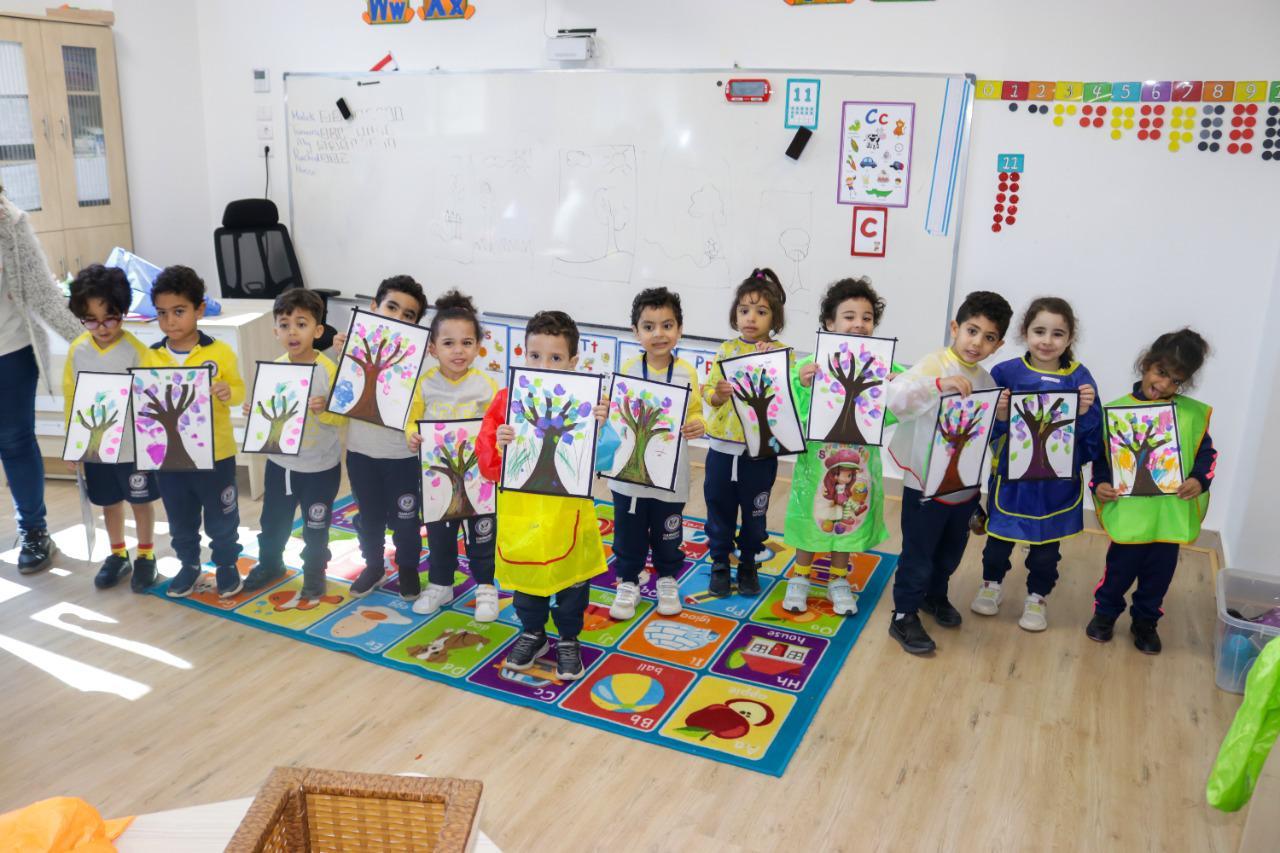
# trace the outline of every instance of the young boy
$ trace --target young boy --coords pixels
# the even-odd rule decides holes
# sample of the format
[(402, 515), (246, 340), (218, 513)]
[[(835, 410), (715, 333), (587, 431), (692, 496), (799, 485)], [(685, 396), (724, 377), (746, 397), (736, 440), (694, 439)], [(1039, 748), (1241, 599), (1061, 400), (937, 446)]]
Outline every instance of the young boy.
[[(312, 291), (294, 287), (278, 296), (273, 307), (274, 335), (287, 351), (276, 362), (312, 365), (300, 452), (295, 455), (274, 454), (267, 456), (258, 561), (244, 582), (249, 591), (262, 588), (284, 575), (283, 552), (293, 525), (295, 508), (303, 507), (303, 582), (301, 594), (304, 599), (317, 599), (325, 594), (330, 518), (340, 484), (341, 429), (347, 418), (326, 411), (327, 400), (337, 371), (334, 362), (314, 349), (314, 345), (324, 332), (322, 299)], [(244, 401), (244, 416), (250, 416), (250, 401)]]
[(642, 291), (632, 300), (631, 326), (644, 351), (625, 362), (618, 374), (688, 386), (691, 391), (681, 435), (680, 457), (674, 491), (611, 480), (615, 511), (614, 544), (618, 584), (609, 615), (620, 622), (633, 618), (640, 594), (638, 582), (651, 548), (657, 578), (658, 613), (665, 616), (677, 615), (682, 609), (676, 576), (683, 564), (683, 510), (689, 496), (690, 465), (687, 441), (702, 436), (706, 430), (696, 371), (689, 363), (672, 354), (682, 334), (683, 315), (680, 297), (664, 287)]
[[(380, 426), (356, 419), (348, 419), (347, 471), (354, 499), (360, 511), (356, 519), (357, 534), (365, 567), (350, 587), (350, 594), (356, 598), (365, 597), (382, 583), (386, 574), (384, 549), (386, 530), (391, 528), (399, 576), (400, 596), (406, 600), (415, 600), (422, 591), (418, 572), (422, 543), (419, 497), (421, 475), (417, 456), (409, 450), (403, 430)], [(417, 325), (425, 311), (428, 300), (421, 285), (409, 275), (397, 275), (382, 281), (369, 308), (372, 313)], [(336, 335), (333, 350), (340, 353), (345, 343), (345, 335)]]
[[(926, 357), (888, 384), (888, 406), (900, 422), (888, 450), (904, 473), (901, 522), (903, 544), (893, 588), (894, 608), (888, 633), (910, 654), (928, 654), (937, 648), (916, 614), (919, 609), (931, 614), (941, 627), (959, 627), (961, 614), (948, 602), (947, 591), (949, 579), (961, 561), (969, 533), (969, 520), (980, 501), (980, 490), (974, 488), (922, 502), (921, 495), (939, 397), (945, 393), (967, 394), (996, 387), (990, 375), (979, 363), (1001, 348), (1013, 311), (1004, 298), (992, 292), (974, 291), (965, 298), (951, 324), (951, 345)], [(997, 414), (1008, 409), (1008, 391), (1003, 393), (997, 406)]]
[[(102, 508), (112, 550), (93, 579), (97, 589), (111, 588), (132, 571), (131, 588), (136, 593), (146, 592), (155, 581), (154, 530), (155, 521), (154, 504), (160, 496), (155, 472), (138, 472), (134, 465), (132, 417), (122, 415), (123, 431), (116, 463), (84, 460), (84, 477), (89, 502)], [(146, 361), (147, 350), (144, 344), (123, 328), (123, 318), (131, 305), (132, 293), (124, 271), (95, 264), (81, 270), (72, 283), (69, 307), (87, 330), (72, 342), (65, 362), (63, 388), (66, 422), (70, 426), (76, 378), (83, 371), (122, 374)], [(137, 532), (137, 558), (131, 564), (126, 546), (124, 502), (131, 504)], [(88, 428), (81, 414), (76, 414), (80, 424)], [(67, 463), (73, 471), (76, 463)]]
[[(499, 490), (497, 501), (496, 577), (503, 589), (513, 591), (513, 603), (523, 629), (507, 653), (505, 667), (518, 671), (528, 670), (550, 645), (544, 629), (550, 611), (560, 636), (556, 648), (558, 679), (575, 680), (584, 674), (578, 637), (589, 598), (589, 580), (604, 570), (605, 562), (593, 500), (589, 499), (538, 495)], [(575, 322), (562, 311), (543, 311), (530, 318), (525, 331), (526, 367), (572, 371), (577, 366), (579, 335)], [(508, 392), (505, 388), (497, 394), (487, 410), (477, 442), (477, 454), (481, 474), (491, 480), (500, 481), (503, 449), (515, 439), (515, 429), (506, 423)], [(592, 412), (598, 423), (605, 420), (606, 405), (597, 403)], [(551, 608), (552, 594), (557, 602)]]
[(240, 404), (244, 400), (245, 388), (234, 352), (228, 345), (201, 332), (197, 325), (205, 310), (205, 284), (195, 271), (183, 265), (168, 266), (158, 275), (152, 287), (152, 301), (156, 309), (158, 324), (165, 337), (150, 348), (144, 367), (212, 367), (212, 399), (214, 469), (205, 471), (158, 472), (159, 491), (168, 519), (172, 546), (182, 566), (170, 581), (165, 594), (172, 598), (189, 596), (201, 574), (200, 537), (202, 511), (205, 532), (211, 540), (212, 559), (216, 567), (216, 585), (220, 598), (233, 597), (244, 585), (236, 565), (241, 549), (238, 539), (239, 512), (235, 472), (236, 445), (232, 431), (229, 406)]

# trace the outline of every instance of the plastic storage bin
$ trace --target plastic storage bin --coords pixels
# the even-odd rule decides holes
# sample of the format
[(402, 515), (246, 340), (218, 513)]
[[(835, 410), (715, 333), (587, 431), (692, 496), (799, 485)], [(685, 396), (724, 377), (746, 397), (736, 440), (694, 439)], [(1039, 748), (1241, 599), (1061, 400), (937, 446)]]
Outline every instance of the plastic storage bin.
[(1216, 686), (1226, 691), (1243, 694), (1247, 676), (1263, 647), (1270, 641), (1280, 636), (1280, 575), (1268, 575), (1228, 568), (1218, 572), (1216, 588), (1218, 619), (1215, 644), (1216, 660)]

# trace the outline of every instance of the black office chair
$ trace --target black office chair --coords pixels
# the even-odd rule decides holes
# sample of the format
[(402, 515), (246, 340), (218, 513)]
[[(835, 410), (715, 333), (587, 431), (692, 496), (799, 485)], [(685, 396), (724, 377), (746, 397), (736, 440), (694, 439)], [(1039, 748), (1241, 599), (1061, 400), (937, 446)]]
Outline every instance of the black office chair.
[[(305, 286), (288, 229), (280, 223), (277, 206), (270, 199), (241, 199), (230, 202), (225, 209), (221, 227), (214, 231), (217, 266), (223, 297), (230, 298), (274, 299), (286, 289)], [(325, 333), (317, 343), (316, 349), (328, 349), (336, 330), (326, 324)], [(328, 297), (339, 295), (337, 290), (313, 289), (325, 304), (326, 316)]]

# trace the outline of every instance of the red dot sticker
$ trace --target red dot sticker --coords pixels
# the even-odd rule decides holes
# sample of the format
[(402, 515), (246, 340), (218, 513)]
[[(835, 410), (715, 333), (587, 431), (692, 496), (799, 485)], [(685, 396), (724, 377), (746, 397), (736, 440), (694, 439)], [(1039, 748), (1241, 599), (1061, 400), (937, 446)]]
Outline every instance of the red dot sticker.
[(1137, 136), (1139, 140), (1146, 140), (1149, 134), (1147, 130), (1143, 129), (1138, 131)]
[(996, 223), (991, 226), (991, 231), (998, 233), (1002, 230), (1002, 226), (998, 223)]
[(1011, 225), (1015, 224), (1015, 217), (1011, 215), (1007, 218), (1006, 223), (1006, 224)]
[(1150, 135), (1151, 139), (1156, 140), (1161, 139), (1161, 131), (1157, 129), (1158, 130), (1152, 130)]
[(1106, 106), (1100, 106), (1096, 108), (1097, 115), (1101, 116), (1106, 114), (1107, 110)]
[(1016, 182), (1020, 180), (1020, 173), (1016, 172), (1012, 172), (1010, 175), (1010, 179), (1012, 182)]
[(1253, 146), (1249, 143), (1244, 143), (1241, 147), (1241, 152), (1245, 154), (1250, 154), (1253, 150)]
[(1016, 195), (1011, 195), (1009, 199), (1009, 203), (1015, 205), (1019, 202), (1019, 196), (1015, 194)]
[(1247, 115), (1254, 115), (1257, 113), (1258, 109), (1256, 104), (1249, 104), (1246, 109)]
[(1229, 154), (1235, 154), (1239, 152), (1239, 145), (1235, 143), (1231, 143), (1227, 149)]
[(1255, 126), (1257, 121), (1255, 117), (1250, 116), (1244, 119), (1244, 127), (1251, 128)]
[(1086, 117), (1082, 117), (1079, 121), (1080, 126), (1087, 128), (1090, 124), (1090, 119)]
[(995, 212), (1000, 213), (1005, 210), (1005, 205), (1000, 203), (996, 203), (994, 207)]
[(1103, 126), (1104, 122), (1103, 118), (1097, 116), (1093, 121), (1093, 126), (1096, 128), (1100, 128)]
[(1154, 107), (1154, 111), (1157, 116), (1163, 115), (1166, 108), (1162, 105), (1157, 105)]
[(1233, 109), (1234, 115), (1242, 115), (1245, 110), (1245, 106), (1242, 104), (1236, 104)]
[(1006, 201), (1006, 196), (1003, 192), (996, 195), (996, 201), (1002, 203)]
[(1241, 131), (1237, 130), (1232, 130), (1230, 133), (1230, 138), (1234, 140), (1240, 139), (1241, 135)]
[(1150, 114), (1152, 109), (1150, 105), (1143, 105), (1141, 108), (1141, 114), (1145, 116)]
[(1082, 109), (1083, 115), (1091, 115), (1093, 111), (1093, 107), (1090, 105), (1085, 105)]
[(1004, 221), (1004, 217), (998, 213), (993, 216), (993, 221), (996, 223), (1000, 223)]
[(1007, 213), (1011, 219), (1017, 212), (1017, 208), (1015, 205), (1011, 205), (1008, 209)]
[(1151, 120), (1147, 118), (1142, 118), (1139, 123), (1139, 126), (1144, 129), (1149, 127), (1151, 123)]
[(1164, 122), (1162, 118), (1157, 118), (1153, 120), (1153, 126), (1157, 128), (1163, 127)]
[(1254, 135), (1254, 131), (1250, 129), (1245, 129), (1247, 130), (1242, 131), (1242, 137), (1245, 139), (1252, 139)]
[(1000, 181), (1007, 181), (1009, 176), (1007, 172), (1000, 172), (998, 176)]
[(998, 186), (999, 192), (1004, 192), (1008, 190), (1009, 186), (1007, 182), (1001, 182)]
[(1019, 184), (1013, 182), (1010, 186), (1010, 190), (1015, 193), (1017, 192), (1019, 188)]
[(1238, 115), (1233, 117), (1231, 123), (1233, 127), (1241, 127), (1243, 124), (1243, 117)]

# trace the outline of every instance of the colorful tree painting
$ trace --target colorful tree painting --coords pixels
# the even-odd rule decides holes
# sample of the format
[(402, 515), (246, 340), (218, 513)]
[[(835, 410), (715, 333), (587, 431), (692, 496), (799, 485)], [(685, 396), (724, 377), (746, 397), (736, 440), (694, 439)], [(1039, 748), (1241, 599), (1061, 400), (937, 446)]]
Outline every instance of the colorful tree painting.
[[(481, 476), (478, 466), (475, 443), (482, 421), (475, 419), (461, 421), (419, 422), (419, 431), (423, 438), (420, 453), (423, 477), (424, 519), (428, 521), (462, 519), (494, 512), (494, 484)], [(439, 517), (427, 517), (431, 507), (444, 503), (444, 508)], [(440, 500), (433, 500), (431, 496), (440, 496)]]
[(1077, 395), (1073, 393), (1013, 394), (1011, 402), (1008, 454), (1010, 480), (1044, 480), (1070, 477), (1074, 468), (1075, 430)]
[[(208, 469), (212, 467), (211, 370), (206, 367), (192, 368), (156, 368), (131, 371), (133, 378), (133, 404), (135, 415), (135, 435), (139, 448), (139, 464), (145, 469), (166, 471)], [(188, 445), (188, 439), (196, 446), (194, 452)]]
[[(610, 424), (630, 450), (624, 461), (615, 459), (615, 469), (608, 477), (641, 485), (669, 489), (674, 488), (676, 452), (674, 447), (678, 442), (688, 400), (689, 389), (652, 381), (619, 376), (615, 378), (610, 397)], [(650, 448), (672, 444), (671, 454), (649, 454)]]
[(1183, 481), (1175, 411), (1172, 403), (1152, 406), (1107, 408), (1108, 431), (1114, 485), (1119, 495), (1136, 496), (1157, 496), (1176, 492)]
[(741, 423), (749, 455), (755, 459), (774, 455), (803, 452), (802, 432), (791, 395), (787, 374), (789, 349), (778, 349), (720, 361), (721, 368), (732, 389), (735, 411)]
[[(426, 329), (357, 311), (343, 353), (339, 380), (335, 386), (330, 408), (337, 413), (383, 426), (400, 429), (412, 397), (413, 386), (421, 366), (425, 343)], [(389, 414), (400, 413), (398, 419), (384, 417), (384, 410)]]
[[(973, 466), (977, 473), (964, 476), (959, 467), (967, 449), (981, 438), (989, 437), (991, 420), (994, 416), (995, 399), (989, 396), (992, 392), (979, 392), (966, 397), (953, 396), (942, 398), (939, 414), (934, 433), (929, 468), (933, 471), (944, 456), (946, 460), (946, 466), (934, 489), (928, 491), (926, 496), (947, 494), (974, 487), (980, 478), (981, 454)], [(994, 392), (997, 398), (1000, 390)], [(931, 474), (929, 480), (936, 480)]]
[(116, 434), (114, 451), (118, 452), (119, 435), (123, 429), (118, 396), (104, 390), (96, 392), (88, 405), (75, 411), (73, 416), (79, 425), (88, 431), (89, 435), (80, 461), (96, 463), (112, 460), (116, 454), (111, 452), (105, 459), (102, 452), (104, 439), (110, 431)]
[(819, 366), (814, 378), (814, 404), (811, 410), (811, 428), (814, 414), (837, 413), (823, 435), (810, 435), (811, 439), (834, 443), (863, 445), (880, 443), (883, 427), (885, 392), (883, 386), (891, 370), (894, 341), (888, 340), (820, 334), (815, 363)]
[(131, 379), (128, 374), (103, 373), (83, 371), (76, 376), (76, 384), (70, 404), (70, 419), (68, 423), (63, 458), (69, 461), (81, 461), (97, 463), (114, 463), (118, 461), (125, 435)]
[[(552, 371), (518, 369), (513, 372), (514, 381), (508, 404), (508, 422), (517, 429), (517, 437), (504, 456), (504, 486), (535, 493), (584, 496), (588, 495), (596, 434), (592, 410), (599, 393), (601, 378), (588, 375), (574, 376)], [(529, 468), (529, 474), (520, 482), (514, 482), (515, 473)]]

